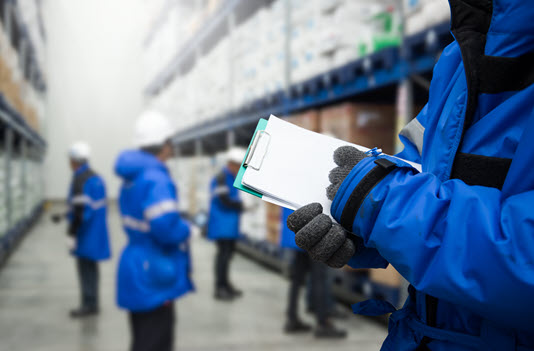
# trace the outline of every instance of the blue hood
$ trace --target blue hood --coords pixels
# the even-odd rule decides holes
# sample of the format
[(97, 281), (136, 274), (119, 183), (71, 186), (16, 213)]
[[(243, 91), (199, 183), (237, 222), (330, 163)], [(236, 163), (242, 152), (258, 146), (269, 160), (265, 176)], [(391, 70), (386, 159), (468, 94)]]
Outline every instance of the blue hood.
[(136, 178), (140, 174), (147, 171), (149, 169), (166, 169), (165, 165), (153, 155), (139, 150), (128, 150), (122, 152), (119, 156), (115, 164), (115, 171), (117, 175), (126, 180), (131, 180)]
[(528, 52), (534, 51), (534, 14), (534, 8), (532, 0), (493, 0), (493, 13), (490, 26), (487, 37), (486, 51), (486, 55), (511, 57), (515, 57)]

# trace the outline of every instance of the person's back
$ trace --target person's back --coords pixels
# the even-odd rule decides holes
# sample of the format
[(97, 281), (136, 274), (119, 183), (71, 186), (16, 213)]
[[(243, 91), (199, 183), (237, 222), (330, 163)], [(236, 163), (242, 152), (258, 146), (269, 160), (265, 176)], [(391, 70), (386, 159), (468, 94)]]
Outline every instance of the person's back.
[(180, 218), (177, 211), (177, 196), (175, 187), (165, 166), (152, 155), (141, 151), (128, 151), (121, 154), (117, 162), (116, 171), (124, 180), (120, 194), (119, 204), (123, 225), (128, 238), (128, 242), (122, 254), (119, 269), (119, 280), (118, 303), (120, 307), (133, 311), (149, 310), (186, 293), (192, 289), (192, 284), (189, 278), (189, 255), (188, 244), (189, 228)]
[[(103, 179), (90, 168), (88, 164), (84, 164), (74, 174), (70, 188), (68, 201), (69, 207), (73, 209), (69, 213), (70, 231), (72, 235), (76, 235), (76, 245), (72, 253), (76, 256), (94, 260), (104, 260), (110, 258), (111, 253), (108, 234), (107, 219), (107, 202), (105, 186)], [(84, 206), (83, 213), (76, 214), (76, 205), (80, 205)]]
[(174, 130), (169, 120), (157, 111), (148, 110), (142, 113), (136, 123), (134, 142), (138, 149), (122, 152), (115, 163), (115, 171), (123, 180), (120, 193), (119, 204), (124, 231), (128, 237), (128, 241), (121, 255), (117, 278), (117, 304), (129, 312), (130, 330), (132, 338), (130, 351), (169, 351), (173, 350), (176, 319), (175, 315), (174, 300), (193, 290), (193, 285), (190, 278), (191, 268), (189, 252), (189, 225), (179, 216), (177, 190), (165, 164), (173, 155), (173, 149), (170, 139)]

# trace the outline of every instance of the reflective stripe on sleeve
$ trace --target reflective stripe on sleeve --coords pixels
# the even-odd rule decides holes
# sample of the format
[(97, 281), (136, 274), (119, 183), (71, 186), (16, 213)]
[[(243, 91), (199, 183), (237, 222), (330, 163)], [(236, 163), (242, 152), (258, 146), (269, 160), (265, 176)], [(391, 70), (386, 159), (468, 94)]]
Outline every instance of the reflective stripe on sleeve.
[(425, 129), (419, 121), (415, 118), (410, 122), (401, 130), (400, 134), (406, 138), (415, 145), (420, 155), (422, 155), (424, 137)]
[(174, 200), (165, 200), (150, 206), (144, 211), (144, 215), (145, 219), (149, 220), (149, 221), (169, 213), (178, 213), (178, 203)]
[(72, 205), (86, 205), (90, 207), (95, 210), (103, 207), (106, 206), (107, 202), (108, 201), (104, 198), (99, 200), (94, 200), (88, 196), (86, 195), (79, 195), (72, 197), (71, 201), (70, 201)]
[(149, 223), (145, 221), (139, 220), (130, 216), (123, 216), (122, 219), (123, 225), (125, 228), (135, 230), (141, 232), (146, 233), (150, 231), (150, 227)]
[(213, 191), (213, 195), (216, 196), (226, 194), (228, 194), (230, 190), (229, 189), (226, 185), (222, 185), (224, 186), (217, 186)]

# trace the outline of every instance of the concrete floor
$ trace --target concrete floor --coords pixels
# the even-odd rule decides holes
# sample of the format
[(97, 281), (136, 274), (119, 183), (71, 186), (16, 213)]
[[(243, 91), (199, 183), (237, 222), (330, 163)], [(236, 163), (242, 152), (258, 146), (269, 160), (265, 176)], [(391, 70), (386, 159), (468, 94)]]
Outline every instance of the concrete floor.
[[(114, 303), (116, 262), (125, 239), (115, 210), (109, 217), (112, 236), (114, 255), (112, 260), (101, 264), (101, 315), (84, 320), (70, 320), (67, 311), (78, 304), (78, 288), (73, 259), (66, 253), (64, 226), (56, 226), (48, 220), (49, 214), (45, 214), (23, 242), (0, 273), (0, 351), (116, 351), (128, 349), (129, 335), (126, 313), (118, 309)], [(233, 262), (233, 281), (246, 292), (243, 298), (232, 303), (215, 302), (212, 298), (212, 265), (214, 246), (197, 237), (193, 241), (194, 275), (197, 292), (179, 300), (177, 307), (178, 322), (177, 329), (177, 349), (194, 351), (257, 350), (290, 350), (294, 351), (335, 350), (378, 350), (386, 334), (386, 327), (358, 316), (350, 316), (348, 320), (337, 323), (349, 330), (349, 338), (339, 341), (315, 340), (312, 335), (289, 336), (282, 334), (287, 286), (287, 280), (238, 255)], [(302, 313), (305, 319), (312, 322), (311, 317)]]

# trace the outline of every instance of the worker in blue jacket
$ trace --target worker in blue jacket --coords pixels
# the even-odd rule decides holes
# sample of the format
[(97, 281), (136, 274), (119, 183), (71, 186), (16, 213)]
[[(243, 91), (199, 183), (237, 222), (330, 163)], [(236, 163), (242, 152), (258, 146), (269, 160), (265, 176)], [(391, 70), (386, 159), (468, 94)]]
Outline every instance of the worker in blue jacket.
[(384, 350), (534, 350), (534, 171), (534, 112), (532, 104), (534, 97), (534, 8), (530, 1), (508, 0), (450, 0), (454, 42), (444, 50), (435, 68), (428, 103), (419, 115), (403, 129), (400, 136), (406, 147), (399, 157), (422, 164), (422, 173), (404, 161), (375, 152), (363, 154), (350, 147), (338, 149), (333, 157), (338, 167), (331, 171), (328, 195), (333, 201), (330, 213), (338, 223), (333, 223), (318, 204), (306, 205), (288, 218), (288, 224), (296, 233), (296, 242), (316, 259), (338, 267), (348, 262), (353, 267), (384, 268), (390, 263), (410, 282), (409, 297), (404, 307), (397, 311), (385, 302), (371, 301), (354, 306), (357, 312), (368, 314), (391, 313), (388, 336), (383, 345)]
[(170, 139), (173, 129), (168, 119), (156, 111), (146, 111), (140, 117), (135, 126), (135, 142), (138, 149), (121, 152), (115, 165), (115, 171), (124, 180), (120, 191), (119, 206), (124, 230), (128, 238), (128, 242), (123, 251), (119, 262), (117, 288), (117, 302), (120, 307), (129, 311), (130, 328), (132, 337), (131, 351), (169, 351), (173, 349), (175, 320), (174, 301), (194, 289), (190, 276), (191, 272), (189, 245), (190, 230), (188, 224), (179, 216), (177, 190), (165, 162), (174, 154)]
[(111, 257), (107, 223), (107, 205), (105, 185), (103, 179), (91, 170), (89, 165), (90, 147), (86, 142), (75, 142), (69, 150), (69, 160), (73, 175), (68, 197), (68, 203), (69, 209), (67, 213), (68, 225), (68, 234), (72, 243), (71, 252), (77, 259), (77, 267), (81, 291), (81, 300), (80, 307), (70, 312), (71, 317), (84, 317), (97, 314), (99, 310), (99, 300), (98, 295), (99, 285), (98, 262)]
[(233, 256), (236, 242), (240, 235), (239, 228), (241, 214), (245, 208), (238, 191), (233, 185), (242, 162), (245, 156), (245, 150), (235, 147), (226, 152), (227, 164), (217, 176), (212, 181), (210, 186), (211, 200), (209, 214), (207, 233), (207, 237), (217, 242), (217, 251), (215, 261), (215, 298), (219, 300), (228, 301), (238, 297), (242, 296), (242, 291), (234, 287), (229, 278), (229, 270), (230, 262)]
[(328, 282), (328, 267), (323, 263), (311, 260), (308, 254), (297, 246), (295, 242), (295, 234), (290, 230), (286, 224), (288, 218), (294, 211), (283, 207), (281, 213), (281, 224), (280, 247), (290, 251), (292, 255), (290, 263), (290, 282), (288, 296), (286, 322), (284, 326), (284, 332), (289, 334), (307, 332), (312, 328), (298, 317), (298, 301), (300, 288), (303, 286), (308, 272), (310, 273), (311, 305), (317, 321), (317, 327), (314, 334), (319, 338), (343, 338), (347, 335), (346, 331), (336, 328), (329, 317), (329, 300), (331, 297), (331, 293)]

